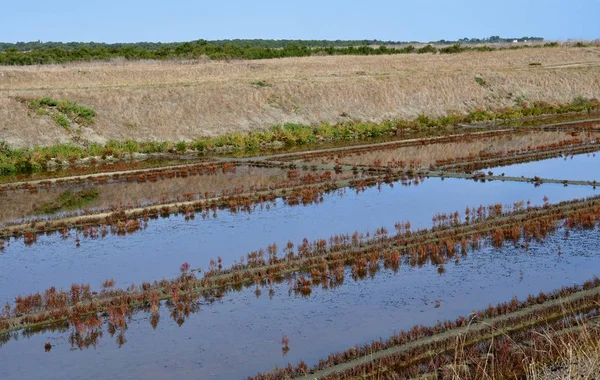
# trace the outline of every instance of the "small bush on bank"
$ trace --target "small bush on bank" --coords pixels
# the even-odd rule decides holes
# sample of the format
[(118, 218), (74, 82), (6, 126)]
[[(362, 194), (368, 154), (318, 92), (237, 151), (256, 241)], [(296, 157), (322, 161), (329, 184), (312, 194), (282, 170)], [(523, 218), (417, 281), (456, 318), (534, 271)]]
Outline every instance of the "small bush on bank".
[(59, 114), (54, 114), (53, 117), (54, 121), (60, 126), (66, 129), (70, 129), (71, 124), (70, 123), (68, 119), (63, 115)]
[(417, 50), (418, 55), (419, 54), (432, 53), (437, 53), (437, 49), (432, 45), (428, 44), (428, 45), (422, 47)]
[(29, 107), (37, 111), (39, 115), (44, 115), (51, 111), (52, 117), (57, 124), (63, 128), (70, 129), (72, 121), (85, 127), (86, 126), (93, 123), (96, 115), (96, 111), (90, 107), (84, 106), (72, 101), (65, 99), (58, 101), (49, 97), (45, 97), (38, 99), (29, 100)]

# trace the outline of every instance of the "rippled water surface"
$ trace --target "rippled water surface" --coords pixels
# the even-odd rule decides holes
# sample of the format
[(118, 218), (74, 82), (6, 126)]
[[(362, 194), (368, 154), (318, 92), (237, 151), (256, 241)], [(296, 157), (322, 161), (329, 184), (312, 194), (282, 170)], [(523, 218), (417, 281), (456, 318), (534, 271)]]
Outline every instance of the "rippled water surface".
[[(44, 332), (10, 341), (0, 348), (0, 379), (33, 378), (44, 372), (44, 378), (147, 378), (182, 377), (226, 379), (243, 378), (272, 368), (303, 360), (312, 365), (332, 351), (340, 351), (357, 344), (363, 344), (379, 337), (388, 337), (395, 331), (409, 328), (416, 324), (434, 325), (438, 320), (450, 319), (508, 300), (514, 296), (524, 299), (528, 294), (554, 290), (557, 286), (584, 282), (596, 275), (600, 264), (600, 242), (597, 231), (574, 231), (567, 237), (560, 231), (542, 243), (533, 243), (526, 249), (510, 245), (500, 249), (488, 247), (470, 254), (459, 262), (446, 264), (446, 274), (439, 275), (436, 268), (430, 264), (418, 269), (402, 264), (397, 274), (390, 270), (382, 270), (373, 277), (355, 282), (348, 271), (342, 286), (328, 290), (316, 289), (306, 298), (289, 293), (289, 286), (286, 282), (273, 286), (274, 294), (270, 299), (267, 288), (257, 299), (254, 288), (226, 294), (224, 298), (211, 304), (206, 302), (179, 327), (170, 317), (166, 305), (161, 306), (160, 321), (155, 331), (149, 324), (150, 313), (136, 313), (124, 334), (127, 342), (119, 348), (115, 338), (105, 330), (96, 348), (79, 350), (70, 346), (68, 332)], [(281, 342), (282, 333), (290, 338), (290, 351), (283, 357)], [(46, 341), (54, 346), (49, 354), (43, 351)], [(440, 308), (435, 307), (435, 300), (440, 300)]]
[[(307, 298), (292, 291), (293, 277), (257, 291), (254, 285), (229, 293), (212, 303), (203, 298), (198, 309), (185, 318), (172, 318), (171, 306), (163, 302), (159, 311), (160, 319), (155, 329), (150, 325), (150, 312), (140, 311), (133, 313), (125, 331), (112, 336), (105, 326), (94, 347), (80, 349), (69, 341), (73, 330), (68, 326), (54, 331), (22, 332), (0, 338), (0, 379), (129, 378), (160, 379), (164, 378), (237, 379), (303, 360), (310, 366), (333, 351), (341, 351), (419, 324), (429, 325), (517, 297), (523, 299), (529, 294), (583, 282), (600, 273), (600, 241), (597, 228), (590, 230), (558, 231), (542, 242), (533, 241), (529, 246), (508, 244), (499, 249), (487, 246), (445, 266), (445, 273), (440, 275), (436, 266), (412, 267), (403, 262), (398, 271), (382, 268), (371, 276), (355, 280), (349, 268), (341, 285), (327, 289), (316, 287)], [(229, 266), (246, 254), (275, 242), (281, 249), (289, 240), (298, 245), (304, 238), (316, 240), (336, 234), (373, 231), (383, 226), (393, 233), (395, 223), (410, 220), (413, 229), (432, 227), (432, 217), (438, 213), (464, 212), (465, 208), (500, 203), (508, 205), (523, 201), (540, 206), (546, 196), (551, 203), (597, 195), (593, 186), (570, 186), (493, 181), (482, 183), (466, 179), (426, 179), (417, 186), (387, 185), (369, 188), (360, 193), (347, 189), (325, 195), (321, 203), (304, 206), (289, 206), (278, 200), (248, 213), (219, 212), (187, 221), (181, 215), (149, 221), (145, 229), (126, 236), (109, 235), (99, 239), (82, 239), (79, 248), (75, 242), (75, 231), (65, 240), (58, 234), (39, 237), (36, 244), (28, 246), (20, 239), (11, 239), (0, 254), (0, 303), (12, 302), (15, 296), (44, 290), (51, 286), (67, 288), (73, 283), (89, 283), (96, 291), (106, 278), (113, 278), (119, 288), (151, 280), (178, 276), (181, 263), (188, 262), (194, 268), (207, 268), (211, 259), (222, 257), (224, 267)], [(593, 180), (598, 172), (598, 157), (590, 154), (490, 169), (496, 174), (578, 180)], [(290, 340), (288, 353), (282, 352), (281, 337), (285, 334)], [(50, 353), (43, 350), (46, 343), (53, 344)]]
[(91, 240), (82, 238), (80, 247), (76, 247), (74, 231), (69, 239), (63, 241), (59, 235), (41, 236), (33, 246), (25, 246), (22, 240), (12, 240), (0, 257), (3, 274), (0, 278), (0, 303), (11, 301), (16, 295), (45, 290), (51, 286), (67, 288), (73, 283), (89, 283), (96, 290), (105, 279), (113, 278), (118, 288), (150, 280), (176, 277), (181, 263), (188, 262), (194, 268), (200, 267), (207, 268), (211, 259), (223, 258), (223, 264), (226, 268), (251, 251), (266, 247), (275, 241), (282, 248), (289, 240), (298, 245), (306, 236), (310, 241), (322, 238), (326, 239), (335, 234), (358, 232), (371, 232), (383, 226), (393, 233), (395, 222), (410, 220), (413, 229), (431, 227), (433, 216), (439, 212), (451, 213), (457, 211), (463, 213), (465, 208), (498, 203), (509, 204), (530, 200), (532, 205), (541, 205), (546, 195), (551, 203), (598, 194), (592, 187), (545, 184), (537, 188), (530, 184), (497, 181), (484, 183), (454, 179), (428, 179), (417, 186), (382, 186), (380, 190), (372, 188), (358, 194), (351, 190), (342, 195), (338, 193), (326, 195), (322, 203), (316, 205), (289, 207), (278, 200), (274, 207), (253, 212), (232, 214), (228, 211), (219, 211), (217, 217), (201, 218), (186, 222), (181, 215), (149, 222), (147, 229), (125, 236), (108, 236), (103, 239)]
[(486, 173), (489, 170), (497, 175), (503, 173), (507, 176), (532, 178), (536, 176), (540, 178), (580, 181), (600, 181), (600, 151), (595, 153), (583, 154), (555, 158), (501, 167), (497, 167), (485, 169)]

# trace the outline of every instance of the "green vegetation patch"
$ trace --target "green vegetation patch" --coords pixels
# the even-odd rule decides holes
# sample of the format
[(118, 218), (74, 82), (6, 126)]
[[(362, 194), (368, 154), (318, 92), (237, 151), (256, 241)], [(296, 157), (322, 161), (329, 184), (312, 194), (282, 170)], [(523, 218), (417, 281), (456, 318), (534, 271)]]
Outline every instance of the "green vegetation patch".
[(77, 209), (99, 198), (99, 192), (95, 189), (84, 189), (78, 192), (66, 191), (60, 194), (58, 198), (54, 201), (43, 204), (35, 208), (34, 212), (38, 215), (45, 214), (53, 214), (61, 211)]
[(475, 81), (480, 85), (484, 87), (488, 84), (487, 83), (482, 77), (477, 76), (476, 78), (475, 76)]
[(58, 125), (68, 130), (73, 122), (83, 126), (86, 126), (93, 123), (96, 115), (96, 111), (88, 106), (81, 105), (76, 102), (65, 99), (58, 101), (49, 97), (45, 97), (38, 99), (29, 100), (29, 107), (35, 110), (42, 115), (51, 112), (53, 118)]
[(251, 83), (252, 85), (259, 88), (262, 87), (272, 87), (272, 85), (267, 82), (263, 81), (256, 81)]

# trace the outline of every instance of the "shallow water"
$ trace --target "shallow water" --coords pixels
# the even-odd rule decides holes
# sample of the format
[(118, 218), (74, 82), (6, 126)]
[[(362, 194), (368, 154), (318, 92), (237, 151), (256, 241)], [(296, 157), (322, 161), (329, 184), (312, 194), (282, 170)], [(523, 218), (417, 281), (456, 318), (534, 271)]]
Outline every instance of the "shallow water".
[[(241, 166), (225, 173), (220, 170), (213, 174), (193, 175), (186, 177), (164, 178), (151, 182), (120, 181), (105, 184), (65, 185), (58, 184), (48, 189), (42, 189), (35, 193), (24, 190), (8, 191), (0, 195), (0, 203), (6, 206), (0, 209), (0, 223), (43, 216), (39, 211), (42, 205), (51, 204), (67, 191), (78, 192), (84, 189), (95, 189), (98, 193), (98, 198), (83, 205), (78, 210), (103, 210), (112, 207), (131, 206), (131, 207), (166, 201), (204, 199), (207, 192), (216, 196), (220, 196), (235, 189), (247, 191), (252, 188), (266, 188), (287, 180), (287, 170), (276, 168), (258, 168)], [(333, 174), (332, 178), (336, 179), (342, 176)], [(299, 176), (306, 174), (302, 171)], [(60, 212), (69, 212), (68, 209)]]
[[(415, 269), (402, 264), (398, 273), (382, 269), (375, 277), (354, 282), (348, 274), (343, 285), (330, 290), (315, 289), (308, 298), (288, 294), (288, 284), (274, 285), (275, 295), (269, 300), (266, 288), (257, 300), (252, 288), (228, 294), (221, 300), (212, 304), (202, 304), (199, 311), (191, 315), (181, 327), (171, 320), (164, 304), (160, 309), (161, 319), (156, 330), (151, 329), (148, 313), (135, 313), (124, 336), (127, 341), (121, 348), (106, 330), (96, 348), (80, 350), (71, 348), (67, 333), (47, 332), (10, 341), (0, 348), (0, 379), (38, 378), (149, 378), (182, 377), (228, 379), (243, 378), (272, 368), (303, 360), (312, 365), (332, 351), (338, 351), (382, 337), (386, 338), (396, 331), (409, 328), (416, 324), (434, 325), (437, 320), (452, 319), (517, 296), (522, 299), (531, 293), (548, 292), (560, 286), (583, 282), (598, 274), (600, 263), (598, 230), (572, 231), (568, 238), (560, 231), (541, 243), (532, 242), (528, 249), (516, 248), (511, 245), (500, 248), (486, 247), (459, 262), (446, 264), (446, 274), (440, 276), (431, 264)], [(282, 333), (290, 338), (290, 350), (284, 358), (281, 349)], [(43, 351), (46, 341), (54, 346), (49, 354)], [(435, 309), (435, 300), (440, 300), (440, 307)]]
[(499, 203), (511, 205), (515, 202), (531, 200), (533, 206), (542, 204), (545, 195), (551, 203), (594, 195), (598, 192), (587, 186), (571, 186), (566, 188), (561, 185), (545, 184), (537, 188), (530, 184), (497, 181), (482, 183), (467, 180), (434, 178), (426, 180), (417, 186), (382, 186), (381, 190), (370, 188), (359, 194), (349, 190), (341, 196), (338, 192), (324, 196), (323, 204), (291, 207), (279, 200), (270, 209), (257, 210), (251, 214), (222, 211), (215, 217), (204, 220), (200, 217), (188, 222), (181, 215), (149, 222), (148, 228), (127, 236), (110, 235), (103, 239), (82, 239), (80, 248), (76, 247), (74, 232), (68, 240), (62, 240), (59, 235), (40, 236), (35, 245), (27, 246), (21, 240), (12, 240), (0, 256), (0, 263), (3, 273), (0, 277), (0, 304), (13, 300), (15, 296), (44, 290), (52, 286), (67, 288), (73, 283), (89, 283), (97, 291), (104, 280), (114, 278), (117, 287), (125, 287), (145, 281), (178, 276), (180, 264), (187, 262), (194, 268), (201, 267), (207, 268), (211, 259), (223, 258), (223, 266), (228, 267), (251, 251), (266, 247), (274, 241), (282, 249), (290, 239), (296, 246), (306, 237), (310, 241), (342, 233), (371, 232), (383, 226), (392, 233), (396, 222), (410, 221), (413, 229), (432, 227), (432, 216), (438, 213), (464, 212), (465, 208)]
[[(475, 157), (481, 154), (505, 154), (509, 152), (529, 150), (533, 147), (542, 147), (552, 144), (562, 144), (580, 139), (591, 140), (592, 136), (584, 135), (575, 138), (570, 133), (562, 132), (532, 132), (522, 133), (516, 132), (497, 136), (477, 137), (466, 137), (456, 141), (399, 147), (385, 146), (365, 152), (354, 152), (350, 151), (336, 160), (348, 165), (381, 165), (385, 166), (389, 163), (393, 166), (398, 166), (416, 169), (429, 167), (440, 161), (456, 159), (462, 157)], [(317, 164), (330, 162), (331, 158), (326, 157), (310, 159), (306, 162), (300, 161), (304, 164)]]
[(488, 168), (483, 171), (491, 171), (497, 175), (503, 173), (507, 176), (533, 178), (536, 176), (540, 178), (579, 181), (600, 181), (600, 152), (581, 154), (554, 158), (531, 162), (499, 167)]
[(17, 182), (23, 181), (42, 180), (60, 177), (66, 177), (76, 175), (83, 175), (101, 172), (106, 172), (122, 170), (138, 169), (161, 166), (174, 165), (189, 164), (212, 161), (214, 159), (209, 158), (187, 157), (167, 157), (163, 158), (153, 158), (138, 160), (127, 160), (85, 165), (76, 165), (71, 167), (54, 170), (50, 170), (39, 172), (14, 174), (8, 175), (0, 175), (0, 183)]

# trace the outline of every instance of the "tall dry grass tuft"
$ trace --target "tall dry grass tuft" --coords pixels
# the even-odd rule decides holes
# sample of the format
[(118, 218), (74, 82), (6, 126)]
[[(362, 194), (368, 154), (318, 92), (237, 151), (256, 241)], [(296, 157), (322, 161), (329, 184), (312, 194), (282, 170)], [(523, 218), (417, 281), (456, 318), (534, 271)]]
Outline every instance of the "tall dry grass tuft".
[[(18, 146), (62, 142), (74, 138), (46, 117), (38, 115), (19, 100), (49, 96), (57, 99), (66, 98), (91, 107), (97, 111), (96, 123), (86, 128), (78, 140), (100, 142), (115, 138), (154, 139), (175, 141), (203, 136), (214, 136), (227, 132), (245, 132), (288, 122), (309, 124), (320, 122), (338, 123), (351, 120), (376, 121), (398, 118), (413, 118), (421, 114), (434, 117), (444, 115), (451, 111), (462, 112), (479, 108), (513, 106), (518, 103), (539, 101), (569, 102), (576, 97), (600, 97), (600, 48), (592, 46), (583, 48), (565, 47), (438, 55), (358, 56), (315, 57), (254, 61), (208, 62), (121, 62), (23, 67), (0, 67), (0, 138)], [(259, 86), (252, 84), (259, 82), (267, 85)], [(479, 84), (475, 77), (484, 79)]]
[[(530, 340), (524, 341), (515, 341), (509, 334), (502, 335), (488, 343), (486, 352), (482, 353), (466, 345), (462, 338), (458, 336), (453, 362), (442, 369), (443, 378), (457, 380), (473, 379), (494, 380), (506, 378), (509, 373), (511, 378), (525, 378), (533, 380), (597, 379), (600, 374), (600, 350), (599, 327), (596, 319), (584, 322), (577, 318), (573, 321), (559, 328), (550, 324), (546, 327), (537, 327)], [(565, 316), (575, 316), (579, 315), (576, 311), (564, 309)], [(474, 351), (477, 356), (471, 356)]]
[(537, 363), (533, 362), (527, 377), (532, 380), (560, 380), (579, 379), (588, 380), (597, 379), (600, 375), (600, 340), (592, 336), (588, 326), (581, 326), (581, 332), (577, 340), (566, 338), (561, 336), (555, 337), (547, 335), (547, 339), (552, 340), (554, 344), (560, 347), (564, 353), (561, 357), (553, 361), (551, 365), (543, 362)]

